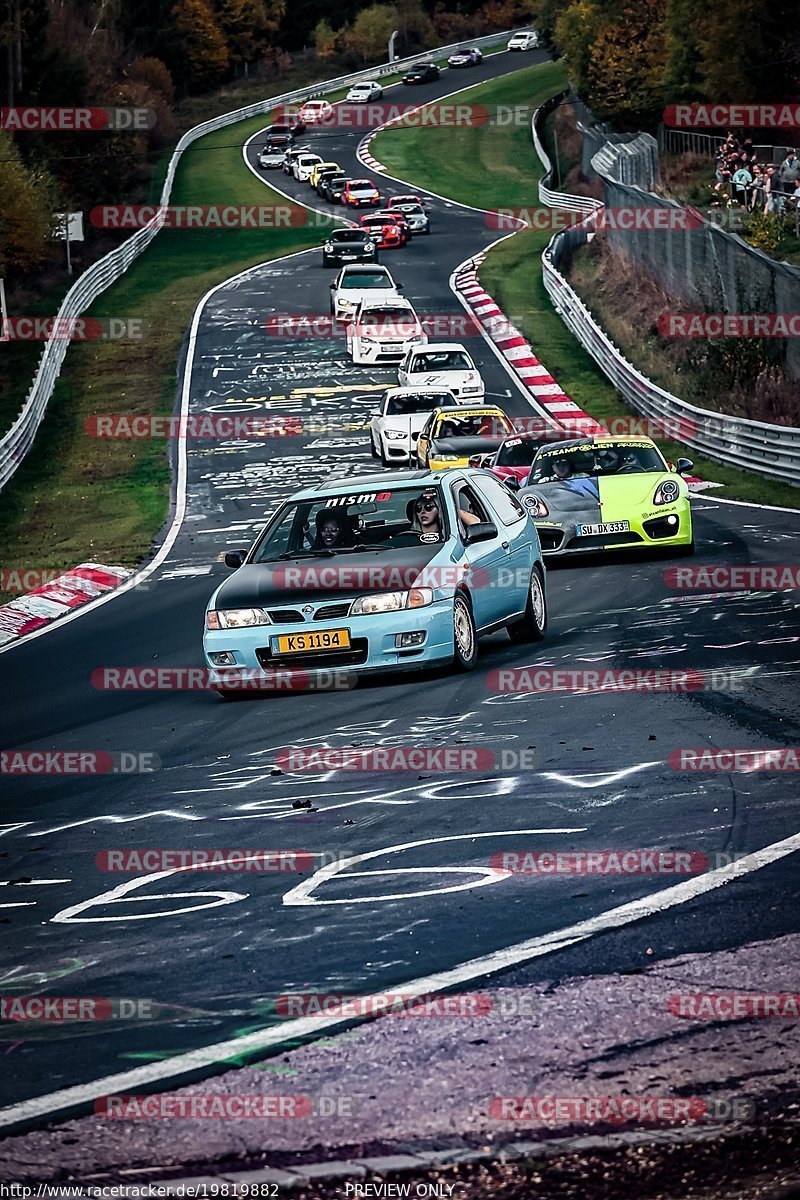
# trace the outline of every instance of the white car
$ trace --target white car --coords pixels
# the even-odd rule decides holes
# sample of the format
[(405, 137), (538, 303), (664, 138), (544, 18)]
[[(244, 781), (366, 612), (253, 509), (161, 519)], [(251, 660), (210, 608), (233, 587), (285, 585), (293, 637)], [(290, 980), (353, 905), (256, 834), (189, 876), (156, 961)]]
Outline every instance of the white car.
[(527, 31), (514, 34), (507, 44), (508, 51), (524, 51), (537, 48), (539, 44), (539, 36), (537, 32), (533, 31)]
[(323, 123), (330, 120), (333, 115), (333, 107), (328, 100), (312, 100), (304, 103), (300, 109), (298, 116), (300, 122), (305, 126), (309, 126)]
[(471, 357), (464, 346), (459, 343), (429, 343), (419, 349), (411, 348), (398, 368), (398, 382), (401, 386), (425, 389), (434, 388), (443, 388), (451, 392), (459, 404), (483, 403), (485, 395), (484, 383)]
[(347, 92), (346, 100), (350, 102), (360, 103), (369, 102), (383, 97), (383, 90), (379, 83), (375, 80), (369, 80), (357, 83)]
[(349, 264), (343, 266), (330, 286), (330, 311), (337, 318), (349, 317), (354, 313), (360, 303), (365, 300), (378, 304), (400, 299), (401, 285), (396, 283), (390, 273), (385, 267), (375, 264)]
[(457, 403), (449, 391), (435, 388), (423, 390), (415, 387), (390, 387), (384, 394), (379, 408), (372, 417), (370, 427), (371, 449), (373, 457), (380, 458), (386, 468), (396, 462), (405, 465), (414, 462), (417, 438), (431, 412), (437, 407), (448, 407)]
[(279, 145), (272, 145), (268, 144), (259, 152), (258, 159), (258, 165), (263, 168), (268, 169), (274, 169), (282, 166), (286, 155), (287, 147)]
[(426, 344), (428, 339), (410, 302), (406, 298), (399, 297), (388, 301), (375, 302), (372, 298), (363, 300), (355, 311), (353, 319), (347, 328), (347, 349), (355, 365), (366, 365), (401, 360), (412, 347)]
[(294, 178), (301, 182), (308, 181), (315, 166), (324, 161), (320, 155), (312, 153), (305, 153), (297, 157), (294, 162), (293, 171)]

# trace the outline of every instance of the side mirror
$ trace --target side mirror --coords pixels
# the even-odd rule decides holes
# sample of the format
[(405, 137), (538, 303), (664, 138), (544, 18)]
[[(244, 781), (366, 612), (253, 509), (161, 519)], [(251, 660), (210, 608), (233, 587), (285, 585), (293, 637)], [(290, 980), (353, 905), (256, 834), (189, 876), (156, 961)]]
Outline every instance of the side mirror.
[(491, 522), (480, 522), (473, 525), (467, 526), (463, 538), (465, 544), (473, 544), (489, 540), (497, 537), (498, 531), (496, 525)]
[(678, 458), (675, 469), (678, 474), (684, 474), (693, 468), (693, 461), (685, 458)]
[(237, 569), (243, 564), (247, 554), (246, 548), (227, 551), (224, 556), (225, 565), (232, 569)]
[(508, 489), (515, 492), (520, 490), (520, 482), (517, 478), (512, 476), (507, 478), (503, 481)]
[(395, 283), (395, 289), (399, 292), (403, 291), (405, 286), (399, 283)]

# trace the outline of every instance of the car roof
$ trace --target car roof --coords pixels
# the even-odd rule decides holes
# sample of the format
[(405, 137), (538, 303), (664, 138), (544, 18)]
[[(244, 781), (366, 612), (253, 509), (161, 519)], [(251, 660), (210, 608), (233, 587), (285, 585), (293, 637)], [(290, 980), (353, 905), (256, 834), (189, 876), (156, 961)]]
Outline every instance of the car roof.
[(553, 448), (565, 449), (589, 445), (601, 449), (607, 449), (619, 446), (637, 445), (644, 447), (657, 449), (652, 439), (642, 435), (633, 435), (622, 437), (590, 436), (579, 438), (571, 438), (553, 442), (542, 448), (543, 451)]
[(392, 396), (417, 395), (421, 393), (438, 393), (444, 395), (452, 395), (449, 389), (442, 386), (410, 386), (391, 386), (386, 389), (386, 394)]
[(380, 264), (366, 263), (358, 264), (348, 264), (342, 267), (341, 272), (344, 276), (358, 272), (362, 273), (366, 270), (381, 274), (390, 279), (392, 278), (388, 268)]
[(313, 487), (304, 489), (292, 498), (310, 498), (329, 493), (339, 493), (345, 488), (348, 494), (357, 494), (361, 490), (381, 484), (394, 488), (398, 485), (411, 487), (417, 485), (422, 481), (439, 482), (443, 473), (439, 471), (432, 471), (419, 469), (408, 471), (400, 471), (394, 470), (362, 476), (341, 476), (324, 480)]
[(497, 406), (493, 405), (476, 405), (472, 406), (462, 405), (453, 405), (451, 406), (438, 406), (432, 411), (439, 415), (488, 415), (494, 416), (498, 414), (507, 419), (512, 420), (505, 412)]
[(420, 353), (432, 352), (436, 353), (440, 352), (456, 350), (467, 352), (465, 347), (462, 343), (448, 342), (430, 342), (425, 345), (417, 347), (416, 351)]

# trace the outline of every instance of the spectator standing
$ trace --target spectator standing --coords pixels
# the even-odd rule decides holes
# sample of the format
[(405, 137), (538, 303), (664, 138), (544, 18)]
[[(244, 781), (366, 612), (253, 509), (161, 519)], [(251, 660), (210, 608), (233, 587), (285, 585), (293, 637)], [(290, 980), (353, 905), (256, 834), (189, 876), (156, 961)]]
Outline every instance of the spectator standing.
[(765, 201), (764, 210), (764, 214), (779, 214), (781, 206), (781, 199), (780, 182), (778, 178), (774, 167), (770, 166), (766, 169), (765, 177), (764, 196)]
[(742, 207), (746, 207), (748, 202), (750, 185), (753, 183), (753, 176), (747, 166), (743, 162), (732, 175), (732, 181), (735, 190), (734, 192), (735, 198)]
[(784, 195), (792, 196), (800, 180), (800, 161), (793, 150), (789, 150), (778, 171), (778, 176)]
[(753, 178), (749, 196), (748, 207), (751, 212), (755, 211), (764, 201), (765, 175), (760, 165), (756, 164), (753, 168)]

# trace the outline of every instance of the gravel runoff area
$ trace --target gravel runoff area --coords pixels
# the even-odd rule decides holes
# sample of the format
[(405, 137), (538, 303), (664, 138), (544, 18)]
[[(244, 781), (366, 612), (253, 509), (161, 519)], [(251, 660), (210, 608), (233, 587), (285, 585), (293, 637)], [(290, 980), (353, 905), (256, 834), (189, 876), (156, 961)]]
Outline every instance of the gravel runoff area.
[[(440, 1184), (427, 1195), (608, 1198), (693, 1197), (790, 1197), (793, 1180), (800, 1181), (800, 1107), (797, 1074), (800, 1022), (795, 1018), (678, 1018), (669, 1011), (669, 997), (681, 993), (794, 993), (800, 950), (800, 934), (731, 950), (665, 960), (635, 975), (600, 975), (480, 990), (495, 1001), (488, 1015), (475, 1017), (385, 1017), (178, 1091), (220, 1096), (255, 1092), (350, 1098), (358, 1102), (323, 1120), (254, 1121), (246, 1119), (114, 1120), (89, 1116), (6, 1139), (0, 1146), (0, 1180), (98, 1183), (230, 1177), (231, 1173), (282, 1169), (303, 1176), (303, 1165), (343, 1163), (390, 1155), (419, 1155), (397, 1179), (413, 1182), (412, 1192), (360, 1191), (363, 1196), (415, 1195), (419, 1183)], [(490, 1116), (490, 1099), (503, 1096), (698, 1097), (717, 1102), (751, 1101), (754, 1115), (732, 1122), (702, 1118), (681, 1125), (688, 1143), (675, 1145), (665, 1127), (643, 1126), (614, 1148), (621, 1125), (500, 1120)], [(337, 1180), (284, 1181), (295, 1197), (357, 1197), (341, 1175)], [(497, 1156), (512, 1142), (516, 1161), (425, 1167), (468, 1155)], [(352, 1184), (394, 1179), (385, 1163), (379, 1176), (368, 1166), (352, 1167)], [(564, 1136), (588, 1138), (565, 1154), (551, 1143)]]

